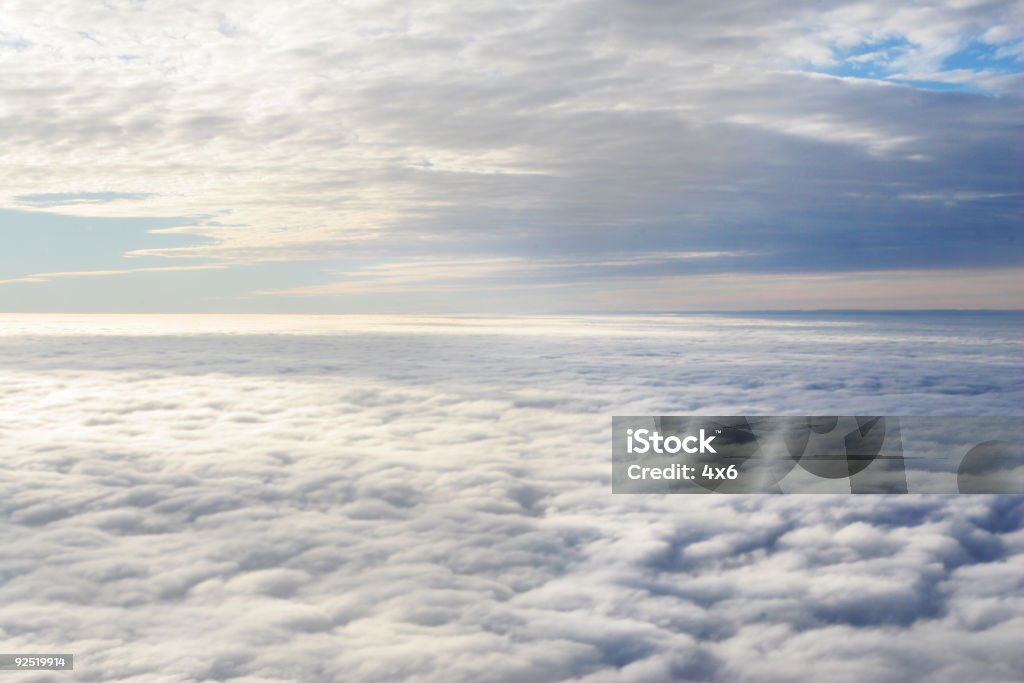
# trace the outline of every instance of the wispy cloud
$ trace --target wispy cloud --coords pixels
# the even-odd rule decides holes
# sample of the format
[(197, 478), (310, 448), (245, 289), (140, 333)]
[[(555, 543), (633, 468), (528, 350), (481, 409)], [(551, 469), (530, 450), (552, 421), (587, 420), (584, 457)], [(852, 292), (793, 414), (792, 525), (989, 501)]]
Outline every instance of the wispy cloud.
[[(901, 149), (908, 149), (916, 138), (911, 135), (894, 135), (880, 128), (866, 128), (852, 125), (847, 121), (838, 120), (828, 115), (820, 115), (809, 117), (790, 117), (775, 119), (755, 115), (745, 114), (731, 117), (727, 120), (733, 123), (760, 127), (785, 134), (825, 143), (846, 145), (857, 149), (864, 150), (873, 155), (890, 155), (896, 153)], [(928, 160), (925, 155), (918, 153), (906, 157), (912, 160)]]
[(625, 255), (612, 260), (591, 258), (579, 261), (545, 258), (460, 259), (443, 261), (424, 259), (371, 266), (346, 274), (345, 280), (318, 285), (278, 290), (265, 290), (257, 293), (272, 296), (317, 296), (392, 291), (448, 290), (465, 287), (490, 289), (567, 286), (588, 283), (606, 283), (621, 278), (647, 278), (662, 275), (673, 267), (696, 260), (744, 257), (749, 253), (709, 251), (701, 252), (653, 253)]
[(224, 264), (199, 264), (201, 265), (164, 266), (84, 271), (71, 271), (38, 273), (16, 278), (0, 279), (0, 285), (9, 284), (44, 282), (56, 279), (84, 277), (102, 277), (128, 275), (142, 273), (190, 271), (220, 269), (228, 267)]
[(135, 192), (131, 193), (117, 192), (81, 192), (77, 193), (54, 193), (17, 195), (12, 198), (18, 203), (47, 208), (95, 204), (103, 204), (111, 202), (135, 200), (143, 200), (153, 195), (149, 193)]

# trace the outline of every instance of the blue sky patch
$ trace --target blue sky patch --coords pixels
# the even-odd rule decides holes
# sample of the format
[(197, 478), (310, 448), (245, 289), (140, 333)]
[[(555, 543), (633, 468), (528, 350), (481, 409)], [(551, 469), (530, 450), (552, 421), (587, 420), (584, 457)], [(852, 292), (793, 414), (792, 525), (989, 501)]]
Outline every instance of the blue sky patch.
[(167, 259), (154, 258), (124, 258), (123, 253), (137, 249), (184, 246), (204, 241), (200, 236), (150, 233), (155, 229), (197, 224), (195, 219), (185, 217), (141, 218), (80, 217), (48, 213), (0, 209), (0, 234), (4, 247), (0, 252), (0, 278), (22, 277), (41, 272), (78, 271), (175, 265), (185, 265), (188, 261), (184, 259), (169, 263)]
[[(986, 89), (972, 80), (957, 82), (930, 78), (917, 78), (892, 64), (917, 48), (914, 44), (901, 36), (874, 41), (867, 41), (850, 48), (838, 48), (834, 50), (835, 66), (814, 69), (821, 72), (844, 77), (886, 80), (911, 84), (922, 89), (984, 93)], [(1022, 72), (1022, 63), (1013, 57), (1000, 53), (1000, 46), (971, 40), (964, 48), (945, 58), (936, 69), (937, 73), (960, 71), (983, 73), (1013, 74)]]

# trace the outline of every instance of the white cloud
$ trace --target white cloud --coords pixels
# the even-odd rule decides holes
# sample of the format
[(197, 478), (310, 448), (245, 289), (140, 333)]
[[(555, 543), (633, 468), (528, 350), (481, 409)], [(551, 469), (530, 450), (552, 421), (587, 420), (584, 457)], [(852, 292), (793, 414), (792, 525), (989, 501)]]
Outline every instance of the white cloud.
[(892, 136), (878, 130), (851, 126), (848, 122), (833, 120), (826, 116), (804, 118), (772, 120), (750, 115), (737, 115), (729, 120), (734, 123), (762, 127), (786, 134), (834, 144), (850, 145), (862, 149), (866, 149), (870, 154), (881, 155), (890, 154), (906, 146), (914, 141), (913, 136)]
[(192, 266), (169, 266), (87, 271), (71, 271), (36, 273), (23, 277), (16, 278), (0, 279), (0, 285), (7, 284), (35, 282), (42, 282), (54, 279), (77, 277), (104, 277), (114, 275), (126, 275), (136, 273), (163, 272), (174, 272), (217, 269), (227, 267), (220, 264), (204, 264)]
[(624, 277), (642, 277), (656, 274), (677, 264), (703, 259), (743, 256), (742, 252), (715, 251), (632, 253), (613, 260), (590, 259), (574, 261), (552, 258), (501, 258), (442, 261), (423, 259), (370, 266), (347, 275), (349, 279), (325, 284), (257, 292), (269, 296), (316, 296), (388, 291), (456, 290), (468, 286), (483, 289), (538, 287), (561, 287)]
[(1005, 414), (1022, 402), (1019, 322), (1012, 316), (919, 316), (912, 318), (623, 318), (76, 317), (6, 316), (0, 328), (5, 383), (0, 389), (0, 515), (6, 552), (0, 562), (0, 627), (8, 650), (75, 652), (76, 680), (537, 681), (1007, 680), (1024, 666), (1017, 643), (1024, 619), (1018, 566), (1024, 549), (1017, 496), (709, 497), (610, 495), (608, 444), (610, 414), (753, 413)]

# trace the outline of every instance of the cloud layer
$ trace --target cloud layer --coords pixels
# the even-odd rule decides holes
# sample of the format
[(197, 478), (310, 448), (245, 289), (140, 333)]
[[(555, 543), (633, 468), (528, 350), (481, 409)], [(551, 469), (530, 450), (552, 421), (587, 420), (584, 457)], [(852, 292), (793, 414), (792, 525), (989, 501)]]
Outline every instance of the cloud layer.
[(611, 496), (609, 478), (610, 414), (693, 413), (773, 413), (1008, 414), (1024, 400), (1018, 316), (716, 318), (88, 318), (4, 317), (0, 336), (5, 382), (0, 392), (0, 519), (6, 552), (0, 562), (0, 630), (9, 651), (73, 651), (81, 681), (574, 681), (1009, 681), (1024, 667), (1018, 641), (1024, 622), (1020, 566), (1024, 553), (1021, 500), (1016, 496), (760, 497)]
[[(664, 4), (589, 0), (584, 2), (464, 3), (310, 2), (253, 8), (252, 3), (50, 3), (44, 11), (33, 3), (9, 2), (0, 13), (1, 133), (9, 150), (0, 173), (2, 205), (90, 216), (179, 217), (164, 246), (140, 238), (122, 251), (138, 260), (188, 258), (235, 265), (315, 260), (316, 277), (270, 277), (257, 291), (336, 298), (353, 275), (374, 291), (396, 292), (395, 282), (376, 282), (378, 272), (424, 262), (402, 289), (406, 296), (451, 285), (431, 273), (455, 261), (514, 263), (544, 258), (545, 278), (526, 268), (457, 273), (464, 296), (482, 287), (582, 286), (588, 291), (615, 288), (623, 259), (645, 264), (652, 254), (716, 253), (720, 259), (666, 259), (657, 269), (637, 265), (627, 276), (669, 293), (675, 287), (664, 277), (707, 273), (818, 273), (1020, 266), (1021, 174), (1010, 149), (1021, 139), (1021, 3), (994, 2), (818, 3), (805, 9), (786, 2)], [(11, 278), (65, 270), (47, 265)]]

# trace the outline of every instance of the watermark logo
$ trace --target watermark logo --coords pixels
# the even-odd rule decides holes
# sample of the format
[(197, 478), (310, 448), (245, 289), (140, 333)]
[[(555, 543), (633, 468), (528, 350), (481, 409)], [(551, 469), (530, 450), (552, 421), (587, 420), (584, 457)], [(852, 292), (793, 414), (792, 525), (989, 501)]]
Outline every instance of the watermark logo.
[[(658, 454), (676, 454), (682, 452), (689, 454), (706, 453), (718, 453), (710, 443), (715, 439), (715, 435), (706, 436), (706, 430), (700, 428), (699, 436), (693, 435), (682, 437), (671, 435), (667, 437), (662, 436), (659, 432), (646, 429), (627, 429), (627, 452), (631, 454), (645, 454), (651, 452)], [(722, 430), (715, 430), (720, 434)]]

